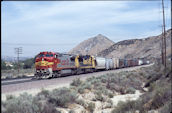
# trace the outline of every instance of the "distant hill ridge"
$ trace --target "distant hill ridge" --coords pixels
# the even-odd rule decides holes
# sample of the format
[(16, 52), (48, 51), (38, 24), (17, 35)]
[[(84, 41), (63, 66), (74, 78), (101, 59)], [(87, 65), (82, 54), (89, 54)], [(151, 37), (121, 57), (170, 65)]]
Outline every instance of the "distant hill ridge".
[[(105, 49), (98, 53), (98, 56), (108, 57), (125, 58), (160, 58), (161, 56), (161, 39), (162, 35), (157, 35), (159, 36), (153, 36), (143, 39), (134, 39), (121, 41), (117, 43), (114, 44), (108, 48)], [(167, 56), (170, 56), (171, 50), (171, 29), (170, 29), (166, 31), (166, 35), (167, 49)]]
[[(128, 59), (135, 58), (160, 58), (161, 56), (161, 42), (162, 34), (161, 34), (157, 36), (153, 36), (141, 39), (135, 39), (125, 40), (115, 43), (106, 37), (101, 34), (98, 34), (97, 36), (90, 38), (82, 42), (74, 48), (68, 52), (71, 54), (80, 54), (84, 55), (87, 54), (105, 57), (110, 58), (114, 57), (119, 58), (124, 58)], [(167, 53), (167, 57), (170, 57), (171, 53), (171, 29), (170, 29), (166, 31)]]
[(86, 54), (95, 55), (101, 51), (109, 47), (115, 43), (109, 39), (105, 36), (101, 35), (103, 34), (98, 34), (97, 36), (90, 38), (82, 42), (74, 48), (68, 52), (71, 54), (84, 54), (82, 55)]

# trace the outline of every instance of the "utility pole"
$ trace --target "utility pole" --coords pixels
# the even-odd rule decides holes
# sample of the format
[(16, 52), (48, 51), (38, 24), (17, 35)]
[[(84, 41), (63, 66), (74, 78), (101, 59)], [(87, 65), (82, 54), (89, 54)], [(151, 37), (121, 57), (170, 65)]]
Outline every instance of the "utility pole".
[(20, 67), (19, 62), (19, 55), (22, 54), (22, 47), (17, 47), (19, 48), (15, 48), (15, 52), (17, 55), (18, 68), (18, 74), (19, 76), (19, 71)]
[(164, 49), (164, 45), (163, 34), (163, 26), (161, 26), (162, 28), (162, 32), (161, 45), (161, 57), (162, 63), (164, 66), (164, 51), (163, 53)]
[(163, 16), (163, 37), (161, 37), (165, 40), (163, 40), (164, 44), (163, 43), (164, 47), (163, 46), (164, 53), (164, 57), (163, 55), (164, 59), (164, 65), (166, 69), (166, 39), (165, 34), (166, 36), (165, 29), (165, 20), (164, 7), (164, 1), (162, 0), (162, 4)]

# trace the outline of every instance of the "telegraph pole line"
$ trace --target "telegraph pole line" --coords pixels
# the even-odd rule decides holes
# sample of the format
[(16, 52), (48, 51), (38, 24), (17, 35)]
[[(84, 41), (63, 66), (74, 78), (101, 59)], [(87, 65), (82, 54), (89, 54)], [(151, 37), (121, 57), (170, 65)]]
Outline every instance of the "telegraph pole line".
[(166, 40), (165, 33), (166, 35), (165, 30), (165, 20), (164, 7), (164, 1), (162, 0), (162, 4), (163, 16), (163, 33), (164, 45), (163, 43), (164, 47), (163, 46), (164, 50), (164, 57), (163, 55), (164, 59), (164, 65), (166, 69)]
[(17, 54), (17, 58), (18, 68), (18, 75), (19, 73), (20, 68), (19, 61), (19, 55), (22, 54), (22, 47), (17, 47), (19, 48), (15, 48), (15, 53)]

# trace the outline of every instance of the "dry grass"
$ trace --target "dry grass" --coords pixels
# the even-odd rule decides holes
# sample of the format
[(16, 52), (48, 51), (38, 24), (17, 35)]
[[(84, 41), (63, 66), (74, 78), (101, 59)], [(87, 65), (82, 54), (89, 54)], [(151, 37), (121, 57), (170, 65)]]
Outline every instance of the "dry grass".
[(20, 69), (19, 73), (18, 75), (18, 70), (2, 70), (1, 73), (1, 79), (6, 79), (13, 78), (17, 78), (26, 77), (28, 75), (34, 74), (34, 69)]

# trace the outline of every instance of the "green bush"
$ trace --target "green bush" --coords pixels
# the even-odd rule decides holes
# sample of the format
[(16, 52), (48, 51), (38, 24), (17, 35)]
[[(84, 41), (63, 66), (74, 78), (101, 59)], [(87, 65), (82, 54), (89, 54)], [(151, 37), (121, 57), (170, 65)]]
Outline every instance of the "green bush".
[(74, 110), (70, 110), (69, 113), (75, 113), (75, 111)]
[(152, 107), (150, 108), (156, 109), (163, 106), (166, 102), (168, 102), (171, 97), (171, 93), (172, 95), (171, 91), (171, 87), (169, 86), (167, 87), (165, 87), (156, 89), (156, 91), (154, 95), (153, 96)]
[(74, 103), (75, 102), (77, 97), (77, 93), (75, 91), (71, 90), (70, 90), (67, 88), (61, 88), (59, 89), (55, 89), (51, 92), (50, 93), (48, 99), (49, 102), (55, 104), (56, 106), (67, 107), (65, 106), (69, 103)]
[(81, 94), (83, 94), (85, 89), (91, 90), (91, 84), (88, 82), (86, 82), (84, 83), (79, 86), (78, 87), (78, 92)]
[(172, 111), (171, 107), (172, 109), (172, 102), (168, 102), (168, 103), (164, 105), (164, 106), (159, 109), (159, 113), (171, 113)]
[(109, 98), (113, 98), (114, 94), (113, 96), (113, 93), (109, 92), (108, 95)]
[(81, 82), (80, 78), (75, 78), (77, 79), (74, 79), (70, 85), (73, 86), (78, 86), (82, 84), (82, 80)]
[(85, 107), (86, 105), (85, 101), (82, 99), (77, 99), (76, 102), (78, 104)]
[(117, 105), (117, 107), (113, 109), (111, 113), (130, 113), (128, 112), (134, 113), (135, 111), (135, 106), (136, 102), (134, 101), (130, 101), (124, 102), (120, 101)]
[(23, 68), (25, 69), (32, 68), (34, 64), (34, 58), (28, 58), (30, 59), (26, 59), (26, 60), (22, 62), (24, 63)]
[(95, 95), (96, 93), (95, 98), (100, 101), (105, 101), (104, 96), (103, 98), (102, 92), (98, 91), (97, 92), (96, 90)]
[(90, 102), (88, 105), (87, 109), (92, 113), (94, 112), (95, 107), (95, 103)]
[(136, 90), (132, 87), (130, 87), (126, 89), (126, 93), (134, 94)]
[(14, 99), (16, 97), (12, 95), (7, 95), (6, 98), (6, 100)]
[(34, 104), (32, 104), (32, 96), (27, 94), (28, 93), (23, 93), (25, 94), (21, 94), (19, 97), (15, 98), (7, 98), (9, 99), (5, 101), (5, 106), (4, 106), (6, 110), (5, 111), (4, 113), (34, 113), (38, 111), (38, 106), (37, 106)]
[(36, 95), (40, 96), (38, 95), (43, 95), (44, 97), (48, 97), (50, 93), (48, 90), (44, 89), (42, 89), (41, 92), (40, 92)]

